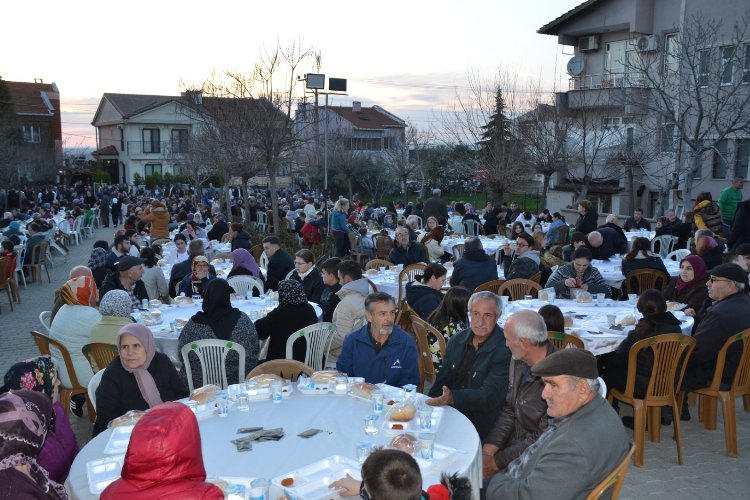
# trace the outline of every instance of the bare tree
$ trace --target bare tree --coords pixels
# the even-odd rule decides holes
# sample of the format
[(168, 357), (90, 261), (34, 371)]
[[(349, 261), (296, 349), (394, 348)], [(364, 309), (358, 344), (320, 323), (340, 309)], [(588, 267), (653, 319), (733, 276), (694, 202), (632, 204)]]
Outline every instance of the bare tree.
[(641, 80), (650, 91), (649, 98), (637, 103), (646, 107), (653, 113), (660, 128), (660, 144), (662, 152), (675, 153), (674, 170), (675, 178), (679, 178), (684, 200), (690, 200), (695, 177), (700, 173), (705, 153), (716, 151), (721, 142), (739, 135), (746, 136), (750, 126), (750, 75), (742, 69), (747, 67), (746, 54), (747, 37), (750, 32), (750, 13), (746, 12), (727, 30), (721, 21), (698, 13), (689, 17), (679, 31), (666, 37), (664, 60), (657, 53), (639, 52), (631, 61), (632, 77)]
[(360, 157), (359, 160), (361, 162), (359, 182), (367, 192), (375, 203), (379, 203), (384, 196), (392, 189), (395, 184), (395, 179), (386, 166), (382, 159), (375, 159), (368, 157)]
[(408, 194), (407, 181), (421, 169), (422, 154), (430, 142), (430, 135), (421, 131), (411, 123), (408, 123), (406, 128), (404, 141), (398, 141), (390, 148), (386, 150), (385, 159), (385, 164), (394, 177), (408, 202)]

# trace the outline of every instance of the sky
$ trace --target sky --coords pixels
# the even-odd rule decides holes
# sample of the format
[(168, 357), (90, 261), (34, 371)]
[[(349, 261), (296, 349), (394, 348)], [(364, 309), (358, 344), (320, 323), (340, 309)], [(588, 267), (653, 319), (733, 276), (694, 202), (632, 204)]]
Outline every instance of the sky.
[(228, 71), (249, 73), (264, 48), (299, 41), (322, 54), (321, 74), (348, 79), (348, 95), (331, 97), (331, 105), (349, 105), (357, 99), (365, 106), (377, 104), (424, 131), (438, 128), (439, 117), (454, 106), (456, 95), (466, 93), (470, 73), (490, 80), (500, 69), (517, 73), (519, 82), (535, 81), (548, 91), (568, 87), (564, 67), (573, 49), (557, 45), (557, 37), (537, 34), (536, 30), (584, 0), (465, 0), (461, 1), (383, 0), (379, 2), (303, 2), (294, 0), (258, 1), (131, 0), (118, 3), (82, 0), (58, 1), (39, 0), (34, 2), (13, 2), (3, 6), (0, 34), (0, 75), (6, 80), (55, 82), (60, 90), (65, 148), (96, 147), (95, 130), (90, 124), (103, 93), (178, 95), (187, 86), (199, 86), (213, 74)]

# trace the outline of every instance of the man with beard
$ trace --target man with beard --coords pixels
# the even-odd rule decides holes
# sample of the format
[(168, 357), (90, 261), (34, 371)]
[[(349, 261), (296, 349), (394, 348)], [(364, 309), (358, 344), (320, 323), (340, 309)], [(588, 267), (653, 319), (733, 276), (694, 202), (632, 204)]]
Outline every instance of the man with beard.
[(336, 364), (337, 370), (354, 377), (364, 377), (366, 382), (375, 384), (383, 382), (392, 386), (401, 387), (407, 384), (419, 385), (420, 381), (417, 348), (413, 339), (395, 324), (396, 308), (395, 300), (388, 293), (376, 292), (367, 296), (365, 300), (365, 313), (367, 324), (347, 336)]
[(398, 226), (395, 231), (396, 238), (394, 246), (389, 253), (388, 260), (395, 265), (401, 264), (405, 266), (421, 262), (425, 263), (429, 262), (423, 245), (415, 241), (410, 241), (409, 230), (403, 226)]

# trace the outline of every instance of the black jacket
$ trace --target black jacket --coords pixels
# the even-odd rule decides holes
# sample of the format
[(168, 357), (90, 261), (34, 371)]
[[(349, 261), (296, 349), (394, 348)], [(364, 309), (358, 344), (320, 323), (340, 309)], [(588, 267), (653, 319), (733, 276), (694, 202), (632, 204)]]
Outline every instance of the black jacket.
[[(124, 370), (118, 355), (106, 368), (96, 392), (97, 414), (93, 432), (93, 437), (105, 430), (108, 423), (115, 418), (119, 417), (131, 410), (145, 410), (149, 408), (139, 389), (134, 375)], [(174, 401), (188, 396), (188, 390), (180, 379), (178, 374), (169, 357), (164, 354), (157, 352), (148, 368), (148, 372), (152, 375), (163, 402)]]
[(417, 284), (413, 282), (409, 282), (406, 286), (406, 299), (409, 305), (422, 319), (426, 321), (430, 315), (441, 303), (443, 296), (441, 292), (425, 285)]
[[(266, 360), (281, 359), (286, 359), (286, 346), (288, 338), (294, 333), (303, 328), (318, 322), (318, 318), (312, 305), (307, 303), (298, 305), (281, 305), (272, 310), (268, 315), (256, 321), (255, 325), (259, 340), (264, 340), (270, 337), (268, 351)], [(295, 342), (293, 346), (293, 359), (301, 362), (305, 362), (306, 343), (300, 340)]]
[(429, 262), (423, 245), (414, 241), (410, 241), (406, 250), (401, 249), (398, 245), (394, 245), (389, 254), (388, 260), (395, 265), (402, 264), (405, 266), (421, 262), (425, 263)]
[(327, 322), (332, 322), (333, 313), (336, 307), (339, 303), (340, 299), (336, 293), (341, 289), (342, 285), (338, 283), (332, 286), (324, 285), (319, 304), (323, 312), (322, 317), (322, 321)]
[(450, 286), (462, 286), (472, 291), (480, 284), (493, 280), (498, 279), (497, 266), (495, 260), (481, 250), (476, 252), (468, 251), (464, 252), (462, 258), (457, 261), (454, 265), (454, 270), (450, 280)]
[(612, 228), (603, 227), (598, 229), (598, 231), (602, 236), (602, 245), (596, 248), (590, 247), (593, 259), (602, 260), (606, 260), (616, 254), (623, 254), (627, 253), (627, 240)]
[(233, 251), (239, 248), (242, 248), (248, 250), (253, 246), (251, 242), (249, 233), (245, 232), (246, 231), (241, 231), (236, 237), (232, 239), (231, 244), (231, 250)]
[(315, 303), (320, 303), (322, 293), (324, 286), (321, 273), (317, 268), (313, 267), (308, 275), (303, 279), (301, 279), (297, 271), (293, 272), (290, 278), (302, 283), (308, 300)]
[(750, 243), (750, 200), (746, 200), (739, 203), (737, 209), (730, 235), (728, 241), (728, 245), (732, 251), (734, 250), (740, 245), (744, 243)]
[(223, 235), (229, 233), (229, 227), (226, 221), (220, 220), (215, 224), (214, 224), (211, 230), (207, 233), (207, 237), (209, 241), (214, 240), (220, 241)]
[(283, 280), (290, 271), (294, 269), (294, 260), (286, 251), (280, 248), (269, 260), (268, 265), (266, 281), (266, 290), (270, 289), (276, 291), (278, 288), (278, 283)]
[[(100, 289), (100, 297), (103, 297), (108, 292), (112, 290), (121, 290), (126, 291), (119, 279), (119, 272), (113, 271), (107, 275), (107, 276), (104, 280)], [(141, 301), (149, 298), (145, 285), (142, 280), (138, 280), (135, 284), (134, 295)]]
[(590, 211), (583, 215), (580, 215), (578, 220), (575, 225), (575, 232), (581, 232), (587, 234), (597, 229), (597, 225), (598, 215), (595, 211)]

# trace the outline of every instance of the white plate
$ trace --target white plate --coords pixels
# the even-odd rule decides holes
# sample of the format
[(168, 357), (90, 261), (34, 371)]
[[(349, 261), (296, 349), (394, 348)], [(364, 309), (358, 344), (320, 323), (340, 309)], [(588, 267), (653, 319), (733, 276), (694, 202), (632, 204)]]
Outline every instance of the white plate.
[(120, 478), (124, 460), (124, 455), (118, 455), (90, 461), (86, 465), (87, 475), (89, 486), (89, 491), (94, 495), (100, 495), (107, 486), (116, 480)]
[(106, 455), (124, 455), (127, 449), (134, 425), (129, 426), (123, 426), (114, 428), (109, 440), (103, 451)]
[[(282, 475), (272, 479), (271, 483), (280, 488), (294, 493), (298, 500), (325, 500), (333, 498), (339, 498), (335, 490), (328, 488), (331, 483), (344, 477), (348, 474), (357, 480), (361, 480), (360, 464), (351, 458), (335, 455)], [(295, 482), (290, 486), (282, 486), (281, 481), (287, 478), (292, 478)]]
[(333, 384), (315, 384), (314, 388), (306, 387), (298, 387), (297, 391), (304, 395), (326, 395), (333, 390)]

